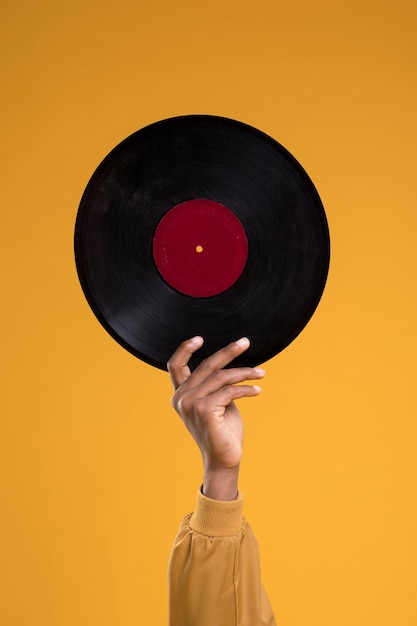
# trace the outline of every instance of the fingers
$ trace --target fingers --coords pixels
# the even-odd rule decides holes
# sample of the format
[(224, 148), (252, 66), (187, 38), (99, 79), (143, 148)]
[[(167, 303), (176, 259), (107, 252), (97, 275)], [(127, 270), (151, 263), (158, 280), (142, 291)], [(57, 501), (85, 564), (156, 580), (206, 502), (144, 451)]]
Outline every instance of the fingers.
[[(248, 348), (250, 344), (249, 339), (245, 337), (231, 343), (227, 346), (218, 351), (203, 361), (192, 374), (192, 382), (193, 386), (198, 385), (215, 371), (223, 368)], [(191, 375), (188, 363), (193, 353), (201, 347), (204, 341), (202, 337), (197, 336), (183, 342), (177, 349), (169, 360), (167, 366), (175, 390), (186, 381)]]
[(183, 342), (176, 350), (167, 363), (167, 367), (174, 389), (176, 389), (186, 381), (190, 377), (191, 372), (188, 366), (188, 363), (193, 353), (201, 347), (203, 343), (203, 337), (197, 336)]
[[(261, 387), (254, 385), (226, 385), (214, 393), (209, 396), (201, 397), (194, 401), (199, 413), (202, 417), (216, 414), (223, 415), (224, 413), (224, 409), (234, 401), (240, 398), (256, 396), (261, 392)], [(182, 403), (186, 405), (189, 400), (187, 395)]]
[(241, 367), (241, 368), (218, 370), (213, 373), (205, 380), (198, 385), (192, 385), (194, 374), (189, 378), (190, 384), (187, 382), (177, 389), (172, 399), (172, 403), (175, 408), (182, 410), (186, 413), (190, 412), (195, 403), (195, 406), (208, 403), (213, 409), (220, 406), (224, 408), (234, 400), (243, 397), (260, 394), (261, 389), (258, 385), (237, 385), (248, 380), (256, 380), (265, 377), (265, 371), (260, 368)]
[(248, 348), (250, 344), (249, 339), (245, 337), (233, 342), (202, 361), (192, 374), (188, 364), (193, 353), (200, 348), (203, 343), (202, 337), (196, 336), (182, 343), (169, 360), (167, 366), (174, 388), (177, 389), (187, 383), (183, 389), (189, 390), (198, 386), (200, 395), (207, 395), (215, 392), (225, 386), (263, 377), (265, 373), (263, 369), (245, 367), (230, 369), (222, 369)]
[(260, 368), (241, 367), (239, 368), (234, 368), (217, 370), (197, 386), (194, 386), (194, 377), (190, 379), (190, 383), (185, 386), (190, 393), (197, 393), (198, 396), (207, 396), (214, 393), (224, 387), (237, 384), (249, 380), (254, 380), (262, 378), (265, 376), (265, 371)]
[[(245, 337), (229, 344), (201, 362), (199, 366), (194, 370), (191, 382), (193, 387), (199, 385), (210, 377), (213, 373), (223, 369), (237, 357), (249, 348), (250, 343), (248, 338)], [(243, 368), (247, 370), (251, 368)], [(244, 380), (245, 378), (239, 379)]]

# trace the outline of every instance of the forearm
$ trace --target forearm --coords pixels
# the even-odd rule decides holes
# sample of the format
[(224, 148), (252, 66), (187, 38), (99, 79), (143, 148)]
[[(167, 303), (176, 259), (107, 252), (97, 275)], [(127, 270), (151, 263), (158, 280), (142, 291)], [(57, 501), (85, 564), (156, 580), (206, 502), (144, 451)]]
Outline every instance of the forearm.
[(238, 483), (239, 467), (229, 469), (213, 470), (206, 468), (204, 472), (203, 485), (202, 491), (204, 495), (214, 500), (221, 501), (228, 501), (235, 500), (238, 495)]

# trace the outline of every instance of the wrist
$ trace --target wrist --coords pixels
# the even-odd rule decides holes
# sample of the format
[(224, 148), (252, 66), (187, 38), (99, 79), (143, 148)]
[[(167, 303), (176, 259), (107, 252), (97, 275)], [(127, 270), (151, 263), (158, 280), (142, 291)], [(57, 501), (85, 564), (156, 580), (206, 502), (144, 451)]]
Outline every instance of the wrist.
[(238, 493), (238, 484), (239, 466), (234, 468), (214, 469), (206, 469), (204, 473), (202, 492), (205, 496), (211, 499), (216, 500), (228, 501), (237, 499)]

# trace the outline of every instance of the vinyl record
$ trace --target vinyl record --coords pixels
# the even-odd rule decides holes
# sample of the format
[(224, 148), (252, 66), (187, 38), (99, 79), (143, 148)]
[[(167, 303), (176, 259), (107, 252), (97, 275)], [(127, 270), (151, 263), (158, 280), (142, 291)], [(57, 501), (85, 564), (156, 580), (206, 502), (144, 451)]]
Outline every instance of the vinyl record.
[(182, 340), (201, 334), (206, 343), (192, 358), (192, 367), (214, 351), (244, 335), (250, 338), (252, 347), (233, 364), (255, 366), (268, 360), (289, 345), (303, 329), (316, 309), (325, 285), (329, 265), (330, 243), (325, 212), (315, 187), (297, 160), (279, 143), (255, 128), (233, 120), (214, 116), (194, 115), (163, 120), (136, 132), (114, 148), (98, 167), (88, 184), (81, 200), (75, 228), (75, 252), (77, 271), (86, 298), (100, 323), (120, 345), (144, 361), (165, 370), (167, 361)]

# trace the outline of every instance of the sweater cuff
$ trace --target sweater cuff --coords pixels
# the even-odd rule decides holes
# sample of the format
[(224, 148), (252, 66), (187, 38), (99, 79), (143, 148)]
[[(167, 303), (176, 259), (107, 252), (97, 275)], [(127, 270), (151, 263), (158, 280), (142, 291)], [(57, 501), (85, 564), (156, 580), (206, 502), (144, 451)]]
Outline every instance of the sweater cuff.
[(210, 499), (202, 493), (200, 488), (197, 493), (195, 512), (191, 516), (189, 524), (191, 529), (197, 533), (212, 537), (218, 537), (235, 536), (240, 532), (243, 522), (243, 496), (239, 493), (237, 499), (232, 501), (222, 501)]

